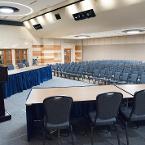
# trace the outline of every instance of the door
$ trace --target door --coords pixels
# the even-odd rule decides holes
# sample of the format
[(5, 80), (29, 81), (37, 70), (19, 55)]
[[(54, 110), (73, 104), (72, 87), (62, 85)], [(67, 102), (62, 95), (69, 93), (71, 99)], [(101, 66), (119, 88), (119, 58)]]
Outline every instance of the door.
[(66, 48), (65, 50), (64, 48), (64, 63), (70, 63), (71, 61), (71, 49), (70, 48)]

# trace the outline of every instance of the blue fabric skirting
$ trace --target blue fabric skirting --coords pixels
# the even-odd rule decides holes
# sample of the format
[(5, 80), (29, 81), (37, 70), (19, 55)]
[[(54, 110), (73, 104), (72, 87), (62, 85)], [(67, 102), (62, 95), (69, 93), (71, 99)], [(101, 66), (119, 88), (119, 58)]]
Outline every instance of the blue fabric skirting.
[(40, 84), (41, 83), (50, 79), (52, 79), (52, 71), (50, 66), (45, 66), (47, 67), (43, 67), (38, 69), (22, 72), (17, 74), (9, 75), (8, 77), (8, 81), (5, 83), (4, 88), (4, 98), (8, 97), (16, 93), (21, 92), (24, 90), (32, 88), (32, 87)]

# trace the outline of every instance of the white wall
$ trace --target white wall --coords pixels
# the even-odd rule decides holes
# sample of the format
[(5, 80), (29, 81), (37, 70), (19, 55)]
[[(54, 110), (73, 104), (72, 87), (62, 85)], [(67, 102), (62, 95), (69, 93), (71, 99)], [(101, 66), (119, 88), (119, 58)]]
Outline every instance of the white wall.
[(32, 63), (32, 44), (39, 44), (40, 42), (40, 40), (35, 38), (35, 37), (32, 36), (32, 35), (25, 27), (21, 26), (14, 26), (0, 25), (0, 49), (12, 49), (12, 61), (15, 66), (15, 53), (14, 49), (28, 49), (28, 60), (31, 65)]
[(119, 60), (117, 59), (124, 60), (141, 60), (145, 61), (145, 44), (125, 44), (121, 45), (118, 44), (114, 45), (107, 45), (101, 46), (103, 45), (93, 46), (84, 46), (83, 49), (83, 58), (84, 62), (86, 60), (99, 60), (108, 59), (106, 60), (110, 59)]
[(37, 43), (37, 39), (34, 38), (31, 34), (25, 27), (19, 26), (5, 26), (1, 25), (0, 28), (0, 49), (3, 48), (31, 48), (33, 43)]
[(83, 60), (97, 60), (108, 59), (112, 59), (133, 60), (141, 60), (145, 61), (145, 35), (135, 35), (133, 36), (126, 36), (114, 37), (106, 38), (92, 39), (84, 40), (83, 43)]

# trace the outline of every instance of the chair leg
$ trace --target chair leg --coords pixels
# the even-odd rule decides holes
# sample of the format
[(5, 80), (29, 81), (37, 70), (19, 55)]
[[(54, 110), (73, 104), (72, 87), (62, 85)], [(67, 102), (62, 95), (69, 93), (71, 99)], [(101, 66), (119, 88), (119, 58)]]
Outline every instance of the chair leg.
[(60, 129), (57, 130), (58, 141), (58, 145), (60, 145)]
[(46, 129), (44, 127), (43, 136), (43, 145), (45, 145), (46, 135)]
[(125, 122), (125, 131), (126, 137), (127, 145), (129, 145), (129, 141), (128, 134), (128, 130), (127, 127), (128, 129), (127, 125), (128, 127), (127, 122)]
[(71, 124), (70, 129), (71, 137), (72, 141), (72, 145), (74, 145), (74, 141), (73, 134), (73, 129)]
[(95, 144), (94, 143), (94, 139), (93, 141), (94, 135), (94, 128), (95, 127), (91, 126), (91, 145)]
[(115, 125), (116, 132), (118, 143), (118, 145), (120, 145), (120, 141), (119, 134), (118, 127), (119, 126)]

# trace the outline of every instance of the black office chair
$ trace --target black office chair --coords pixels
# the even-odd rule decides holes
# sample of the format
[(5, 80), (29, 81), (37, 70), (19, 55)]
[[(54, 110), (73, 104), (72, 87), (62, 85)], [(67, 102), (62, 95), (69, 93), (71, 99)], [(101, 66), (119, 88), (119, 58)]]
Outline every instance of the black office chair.
[(91, 144), (93, 145), (93, 131), (95, 127), (100, 126), (115, 126), (117, 135), (118, 145), (120, 145), (120, 142), (118, 130), (116, 123), (117, 125), (117, 118), (119, 110), (119, 108), (121, 101), (123, 97), (124, 96), (120, 93), (116, 92), (107, 92), (109, 93), (104, 93), (97, 96), (96, 99), (96, 112), (91, 112), (90, 114), (90, 118), (93, 124), (92, 123), (91, 130)]
[(10, 64), (6, 67), (8, 67), (8, 70), (14, 70), (14, 65), (12, 64)]
[(46, 132), (50, 130), (54, 130), (56, 129), (58, 134), (58, 138), (60, 138), (60, 130), (63, 129), (70, 129), (72, 140), (72, 144), (74, 144), (73, 140), (72, 127), (70, 123), (70, 118), (71, 106), (73, 101), (71, 97), (61, 96), (52, 96), (47, 98), (43, 101), (44, 109), (44, 128), (43, 141), (43, 145), (45, 145)]
[(126, 137), (127, 141), (127, 145), (129, 145), (129, 139), (127, 129), (129, 121), (130, 122), (132, 122), (136, 123), (140, 121), (145, 121), (145, 90), (141, 90), (141, 91), (135, 93), (134, 96), (134, 100), (132, 105), (131, 106), (131, 107), (126, 106), (122, 106), (120, 109), (120, 112), (123, 118), (123, 120), (125, 127)]

